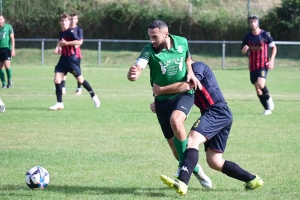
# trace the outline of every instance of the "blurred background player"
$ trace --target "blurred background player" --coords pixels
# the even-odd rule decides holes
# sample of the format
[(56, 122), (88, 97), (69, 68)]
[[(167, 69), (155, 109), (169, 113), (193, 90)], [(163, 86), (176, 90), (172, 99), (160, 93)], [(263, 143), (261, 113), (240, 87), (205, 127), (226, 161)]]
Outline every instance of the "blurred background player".
[[(274, 109), (274, 105), (272, 97), (269, 94), (269, 92), (266, 86), (266, 80), (269, 68), (271, 71), (274, 67), (274, 62), (277, 51), (277, 47), (276, 47), (275, 43), (269, 33), (259, 28), (259, 17), (256, 15), (251, 15), (248, 19), (251, 30), (244, 38), (242, 44), (241, 50), (242, 54), (246, 55), (248, 53), (249, 60), (250, 80), (252, 84), (254, 84), (255, 89), (258, 97), (265, 110), (262, 114), (267, 115), (272, 114), (272, 110)], [(268, 48), (272, 48), (272, 53), (270, 59), (268, 55)]]
[(56, 53), (61, 55), (58, 63), (55, 67), (54, 84), (55, 82), (56, 91), (57, 103), (49, 108), (51, 110), (60, 110), (64, 109), (64, 105), (62, 101), (62, 88), (61, 83), (63, 76), (69, 72), (73, 74), (73, 75), (83, 86), (90, 94), (93, 100), (95, 107), (100, 107), (100, 102), (97, 95), (94, 92), (92, 88), (89, 83), (85, 80), (81, 74), (80, 64), (76, 52), (76, 46), (80, 45), (81, 43), (74, 29), (70, 28), (70, 18), (68, 14), (63, 14), (60, 21), (62, 29), (59, 34), (59, 40), (55, 49), (55, 53)]
[[(71, 19), (70, 28), (73, 28), (75, 32), (76, 32), (78, 37), (81, 44), (75, 47), (76, 49), (76, 54), (79, 60), (79, 64), (80, 64), (82, 55), (81, 56), (81, 51), (80, 46), (83, 42), (83, 29), (82, 31), (81, 27), (77, 26), (78, 20), (78, 15), (75, 13), (71, 13), (73, 14), (70, 14)], [(62, 87), (62, 94), (66, 94), (65, 82), (66, 80), (66, 74), (63, 78), (62, 83), (61, 81)], [(81, 83), (77, 82), (77, 88), (75, 92), (76, 95), (81, 95), (82, 93), (81, 87)]]
[[(196, 62), (191, 65), (195, 75), (201, 83), (202, 87), (201, 89), (196, 89), (194, 103), (200, 110), (201, 114), (192, 127), (188, 137), (188, 143), (181, 169), (180, 169), (178, 178), (171, 178), (164, 175), (161, 176), (161, 180), (166, 184), (176, 190), (180, 195), (184, 195), (187, 193), (188, 185), (192, 172), (198, 161), (199, 157), (199, 145), (204, 144), (204, 148), (208, 165), (213, 169), (220, 172), (232, 178), (245, 182), (245, 189), (255, 189), (262, 186), (263, 182), (261, 178), (252, 174), (245, 170), (235, 163), (231, 161), (223, 159), (222, 157), (225, 150), (233, 119), (231, 111), (226, 102), (213, 72), (209, 66), (202, 62)], [(183, 82), (161, 87), (158, 85), (154, 85), (153, 92), (157, 97), (163, 94), (177, 93), (187, 91), (193, 87), (193, 85), (187, 82)], [(149, 108), (154, 112), (152, 104)]]
[[(15, 45), (14, 32), (13, 27), (9, 24), (5, 23), (5, 19), (3, 15), (0, 15), (0, 77), (2, 84), (2, 88), (11, 88), (12, 86), (12, 70), (10, 66), (12, 57), (15, 56)], [(4, 68), (5, 68), (7, 76), (7, 83), (6, 85)]]

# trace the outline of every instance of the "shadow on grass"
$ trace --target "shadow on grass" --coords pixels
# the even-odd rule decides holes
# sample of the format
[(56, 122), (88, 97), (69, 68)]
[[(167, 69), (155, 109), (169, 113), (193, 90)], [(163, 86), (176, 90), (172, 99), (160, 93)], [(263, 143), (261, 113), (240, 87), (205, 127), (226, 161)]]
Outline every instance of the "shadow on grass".
[[(172, 189), (167, 187), (155, 188), (151, 188), (133, 187), (129, 188), (123, 187), (90, 187), (78, 186), (56, 185), (52, 185), (52, 184), (44, 189), (48, 192), (63, 193), (61, 194), (70, 195), (82, 194), (85, 195), (97, 195), (110, 194), (127, 195), (125, 194), (132, 195), (140, 196), (157, 197), (170, 197), (170, 194), (164, 192), (173, 191)], [(7, 194), (0, 194), (0, 196), (4, 196), (8, 195), (10, 196), (18, 190), (31, 191), (26, 185), (21, 187), (16, 185), (1, 185), (0, 188), (2, 192)], [(225, 191), (230, 192), (240, 192), (240, 189), (233, 188), (224, 190), (220, 189), (201, 189), (201, 191), (206, 193), (211, 192), (221, 192)], [(189, 191), (194, 191), (198, 192), (199, 188), (194, 187), (189, 189)], [(174, 191), (174, 197), (178, 195)], [(16, 195), (21, 195), (18, 191)], [(23, 194), (26, 196), (31, 196), (29, 195)]]

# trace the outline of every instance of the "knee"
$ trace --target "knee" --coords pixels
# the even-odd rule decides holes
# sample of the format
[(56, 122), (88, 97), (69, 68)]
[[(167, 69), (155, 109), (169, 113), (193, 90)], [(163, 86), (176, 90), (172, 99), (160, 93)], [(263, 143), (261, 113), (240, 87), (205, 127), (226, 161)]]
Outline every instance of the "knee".
[(82, 84), (84, 82), (84, 78), (81, 76), (79, 76), (76, 78), (78, 82)]
[(179, 128), (183, 127), (184, 121), (183, 121), (178, 117), (171, 117), (170, 121), (171, 127), (174, 129), (172, 130), (177, 129), (181, 129)]
[(57, 78), (55, 78), (54, 81), (55, 84), (60, 84), (61, 82), (61, 80)]
[(220, 160), (214, 160), (208, 159), (207, 162), (210, 168), (215, 169), (213, 170), (221, 171), (223, 166), (223, 162), (220, 162), (223, 160), (218, 161)]

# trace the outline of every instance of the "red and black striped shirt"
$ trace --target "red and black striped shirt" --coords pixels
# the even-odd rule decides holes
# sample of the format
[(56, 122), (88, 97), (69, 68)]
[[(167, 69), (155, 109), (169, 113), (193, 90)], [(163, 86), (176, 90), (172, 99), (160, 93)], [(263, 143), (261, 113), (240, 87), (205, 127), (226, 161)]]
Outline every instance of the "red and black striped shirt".
[(197, 89), (195, 92), (194, 104), (199, 108), (201, 113), (203, 114), (210, 106), (212, 106), (217, 103), (221, 102), (225, 102), (225, 100), (213, 72), (209, 66), (202, 62), (196, 62), (192, 64), (193, 71), (196, 77), (200, 82), (202, 86), (201, 90)]
[(249, 49), (248, 53), (249, 61), (249, 68), (250, 72), (258, 70), (262, 68), (267, 68), (269, 67), (265, 64), (270, 61), (269, 60), (268, 53), (268, 49), (269, 47), (273, 47), (275, 44), (272, 37), (271, 37), (269, 33), (263, 30), (261, 30), (261, 31), (258, 35), (254, 35), (251, 30), (244, 38), (242, 44), (242, 48), (246, 45), (248, 45)]
[[(59, 40), (65, 39), (63, 40), (67, 41), (70, 41), (79, 40), (77, 33), (73, 28), (70, 28), (64, 31), (61, 31), (59, 34)], [(71, 46), (67, 45), (69, 46), (63, 46), (61, 50), (61, 56), (71, 56), (75, 55), (76, 57), (76, 50), (75, 46)]]

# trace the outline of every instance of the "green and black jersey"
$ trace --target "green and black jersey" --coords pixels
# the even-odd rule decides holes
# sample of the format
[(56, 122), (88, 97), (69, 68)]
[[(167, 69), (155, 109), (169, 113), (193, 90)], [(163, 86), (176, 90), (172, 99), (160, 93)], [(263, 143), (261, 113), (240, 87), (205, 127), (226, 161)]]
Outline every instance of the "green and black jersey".
[[(144, 47), (139, 57), (141, 59), (147, 60), (150, 70), (150, 82), (152, 87), (153, 83), (163, 86), (170, 85), (177, 82), (183, 82), (187, 80), (187, 69), (186, 60), (190, 55), (187, 39), (186, 38), (169, 34), (169, 35), (173, 41), (173, 46), (169, 50), (163, 49), (160, 53), (156, 54), (153, 50), (151, 42)], [(159, 100), (171, 99), (179, 94), (164, 94), (157, 97), (155, 97)], [(193, 94), (193, 90), (190, 90), (189, 93)]]
[(10, 34), (13, 34), (14, 32), (12, 26), (10, 24), (6, 24), (6, 22), (2, 28), (0, 28), (0, 48), (7, 48), (11, 50), (11, 41)]

